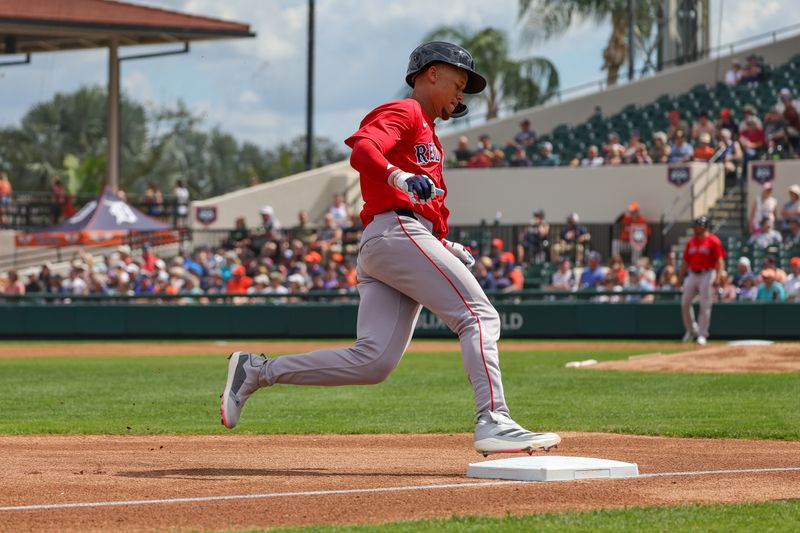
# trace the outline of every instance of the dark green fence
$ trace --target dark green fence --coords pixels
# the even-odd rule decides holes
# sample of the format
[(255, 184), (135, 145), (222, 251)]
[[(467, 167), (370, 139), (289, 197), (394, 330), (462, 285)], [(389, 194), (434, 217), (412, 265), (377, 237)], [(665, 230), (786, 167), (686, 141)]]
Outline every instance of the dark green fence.
[[(355, 334), (357, 307), (355, 303), (305, 303), (289, 305), (220, 305), (94, 304), (73, 302), (69, 304), (50, 304), (0, 305), (0, 338), (35, 339), (60, 338), (285, 338), (353, 338)], [(502, 318), (503, 338), (680, 338), (683, 333), (678, 302), (658, 301), (651, 304), (627, 303), (604, 304), (578, 301), (536, 302), (498, 303), (497, 308)], [(714, 305), (711, 330), (711, 338), (729, 338), (800, 339), (800, 303), (732, 303)], [(424, 311), (417, 325), (417, 337), (453, 337), (452, 333), (439, 319)]]

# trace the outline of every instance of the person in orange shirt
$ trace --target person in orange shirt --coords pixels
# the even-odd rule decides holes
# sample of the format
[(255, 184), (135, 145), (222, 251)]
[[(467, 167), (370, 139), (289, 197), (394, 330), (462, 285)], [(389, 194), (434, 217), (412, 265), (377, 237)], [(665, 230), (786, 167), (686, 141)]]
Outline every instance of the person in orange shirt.
[(646, 236), (648, 240), (651, 233), (651, 229), (646, 218), (640, 212), (640, 206), (636, 201), (630, 203), (626, 211), (622, 216), (620, 220), (620, 234), (619, 239), (612, 240), (612, 256), (620, 256), (624, 253), (630, 253), (631, 259), (631, 264), (635, 264), (638, 260), (643, 249), (636, 249), (631, 246), (631, 226), (635, 224), (646, 226)]
[(711, 138), (710, 134), (706, 132), (701, 132), (698, 137), (698, 143), (694, 150), (694, 155), (693, 157), (695, 161), (709, 161), (716, 151), (711, 145)]
[(252, 278), (246, 275), (246, 271), (243, 265), (240, 264), (232, 269), (232, 276), (228, 281), (226, 287), (226, 292), (232, 294), (246, 294), (247, 290), (254, 284)]

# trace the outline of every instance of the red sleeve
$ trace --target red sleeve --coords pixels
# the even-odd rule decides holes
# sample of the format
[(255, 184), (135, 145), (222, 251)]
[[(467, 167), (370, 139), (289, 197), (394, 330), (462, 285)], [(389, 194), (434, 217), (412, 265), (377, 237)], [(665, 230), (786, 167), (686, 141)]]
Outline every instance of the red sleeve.
[(356, 138), (352, 147), (352, 152), (350, 158), (351, 166), (363, 176), (372, 177), (381, 177), (385, 180), (389, 173), (389, 169), (391, 166), (372, 139), (368, 138)]

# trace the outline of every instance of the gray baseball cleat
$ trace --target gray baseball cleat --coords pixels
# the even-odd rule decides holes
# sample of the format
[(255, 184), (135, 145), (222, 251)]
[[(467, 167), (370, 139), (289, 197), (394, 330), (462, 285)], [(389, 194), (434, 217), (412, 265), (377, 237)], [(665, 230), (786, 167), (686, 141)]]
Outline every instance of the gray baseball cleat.
[(226, 428), (231, 429), (237, 425), (245, 402), (259, 387), (259, 373), (267, 359), (262, 355), (258, 355), (246, 352), (234, 352), (229, 357), (227, 380), (223, 394), (220, 396), (221, 402), (220, 412), (221, 416), (221, 422)]
[(477, 415), (474, 442), (475, 449), (485, 457), (493, 453), (509, 453), (526, 452), (531, 455), (534, 451), (542, 450), (547, 451), (557, 446), (561, 442), (561, 438), (556, 433), (533, 433), (523, 428), (505, 414), (489, 411)]

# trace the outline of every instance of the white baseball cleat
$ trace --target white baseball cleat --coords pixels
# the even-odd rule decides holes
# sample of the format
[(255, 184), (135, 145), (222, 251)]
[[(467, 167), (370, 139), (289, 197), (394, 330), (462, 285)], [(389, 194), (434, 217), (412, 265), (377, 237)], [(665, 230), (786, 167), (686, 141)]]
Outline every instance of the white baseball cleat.
[(267, 359), (263, 356), (244, 352), (234, 352), (229, 357), (227, 380), (224, 392), (220, 397), (221, 403), (220, 411), (222, 424), (229, 429), (234, 428), (238, 422), (245, 402), (259, 387), (259, 373)]
[(691, 330), (686, 332), (682, 339), (682, 342), (687, 343), (691, 342), (697, 338), (698, 336), (699, 327), (697, 323), (693, 323)]
[(526, 452), (531, 455), (534, 451), (542, 450), (547, 451), (557, 446), (561, 442), (561, 438), (556, 433), (534, 433), (523, 428), (505, 414), (488, 411), (477, 416), (474, 440), (474, 448), (485, 457), (493, 453), (511, 453)]
[(698, 336), (696, 341), (698, 345), (703, 346), (705, 346), (707, 342), (707, 341), (706, 337), (702, 336)]

